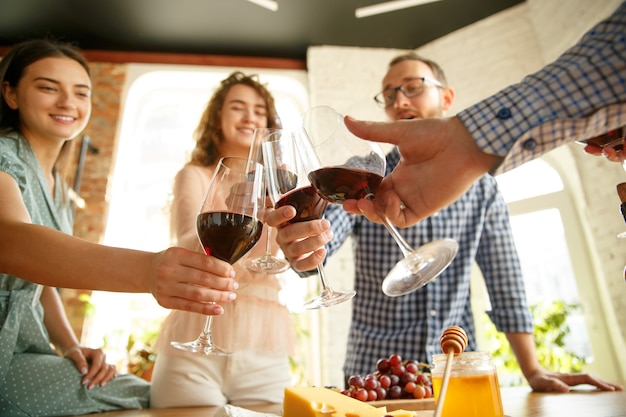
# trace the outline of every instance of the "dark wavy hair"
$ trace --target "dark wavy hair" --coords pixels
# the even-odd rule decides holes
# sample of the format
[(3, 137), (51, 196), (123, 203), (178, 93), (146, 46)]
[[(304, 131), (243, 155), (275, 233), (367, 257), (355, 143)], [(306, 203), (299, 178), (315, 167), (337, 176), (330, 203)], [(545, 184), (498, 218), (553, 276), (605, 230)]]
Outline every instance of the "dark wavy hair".
[(207, 166), (215, 164), (221, 155), (218, 154), (219, 144), (224, 141), (223, 133), (220, 127), (221, 113), (225, 98), (231, 88), (235, 85), (241, 84), (246, 85), (254, 89), (264, 99), (267, 109), (267, 128), (274, 128), (280, 127), (280, 122), (275, 107), (274, 98), (265, 86), (259, 82), (257, 75), (246, 75), (240, 71), (236, 71), (229, 75), (226, 79), (222, 80), (220, 84), (210, 99), (206, 108), (194, 133), (196, 144), (192, 152), (191, 163)]
[[(53, 57), (69, 58), (77, 62), (83, 67), (91, 79), (88, 63), (75, 46), (71, 44), (50, 39), (32, 39), (14, 45), (6, 55), (0, 61), (0, 86), (6, 83), (15, 89), (28, 66), (42, 59)], [(3, 96), (0, 102), (0, 134), (5, 134), (11, 131), (20, 132), (20, 120), (19, 109), (10, 109)], [(54, 167), (55, 171), (61, 174), (63, 178), (67, 181), (69, 165), (69, 157), (72, 153), (74, 141), (65, 141)]]

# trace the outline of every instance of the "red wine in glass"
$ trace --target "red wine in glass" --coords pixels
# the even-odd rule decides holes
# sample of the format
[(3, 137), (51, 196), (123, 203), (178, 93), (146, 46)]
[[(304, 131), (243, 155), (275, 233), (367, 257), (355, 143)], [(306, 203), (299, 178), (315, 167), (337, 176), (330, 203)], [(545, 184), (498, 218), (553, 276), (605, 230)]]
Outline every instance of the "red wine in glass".
[(348, 199), (361, 199), (374, 194), (374, 191), (382, 181), (383, 177), (377, 173), (360, 169), (341, 166), (321, 168), (313, 171), (308, 174), (311, 183), (315, 188), (319, 194), (331, 203), (341, 204)]
[(291, 191), (286, 194), (275, 204), (275, 208), (279, 208), (289, 204), (296, 209), (296, 216), (289, 221), (289, 223), (303, 222), (304, 221), (319, 219), (322, 217), (327, 206), (328, 202), (321, 197), (312, 186), (307, 186)]
[[(206, 255), (233, 264), (250, 251), (260, 238), (264, 226), (259, 219), (259, 214), (265, 206), (265, 176), (263, 166), (243, 158), (226, 157), (219, 160), (204, 197), (202, 205), (196, 218), (196, 227), (197, 235)], [(197, 354), (226, 356), (231, 354), (211, 341), (212, 316), (208, 315), (199, 336), (195, 340), (187, 342), (172, 341), (170, 345), (178, 349)]]
[(213, 256), (232, 264), (236, 262), (250, 250), (254, 246), (261, 236), (263, 225), (260, 221), (244, 214), (226, 212), (208, 212), (197, 215), (197, 224), (198, 236), (207, 256)]

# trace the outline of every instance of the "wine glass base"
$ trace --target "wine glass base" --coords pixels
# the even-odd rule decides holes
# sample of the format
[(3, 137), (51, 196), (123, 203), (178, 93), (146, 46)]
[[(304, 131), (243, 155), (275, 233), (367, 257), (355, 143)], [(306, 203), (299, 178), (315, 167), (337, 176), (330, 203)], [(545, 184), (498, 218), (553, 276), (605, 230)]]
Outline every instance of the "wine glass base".
[(436, 279), (438, 275), (446, 269), (455, 257), (458, 250), (458, 243), (452, 239), (440, 239), (426, 244), (409, 254), (395, 265), (385, 278), (382, 285), (382, 290), (385, 295), (392, 297), (396, 297), (405, 295), (422, 287)]
[(170, 345), (177, 349), (196, 354), (201, 354), (215, 356), (230, 356), (232, 352), (229, 352), (217, 346), (200, 342), (196, 340), (196, 341), (184, 343), (176, 342), (171, 342)]
[(352, 299), (356, 295), (356, 291), (346, 291), (344, 292), (328, 291), (319, 296), (312, 299), (308, 301), (304, 304), (304, 309), (317, 309), (321, 308), (330, 307)]
[(273, 257), (274, 256), (264, 256), (262, 257), (248, 260), (245, 264), (246, 268), (251, 271), (260, 274), (275, 274), (284, 272), (290, 268), (290, 264), (286, 260)]

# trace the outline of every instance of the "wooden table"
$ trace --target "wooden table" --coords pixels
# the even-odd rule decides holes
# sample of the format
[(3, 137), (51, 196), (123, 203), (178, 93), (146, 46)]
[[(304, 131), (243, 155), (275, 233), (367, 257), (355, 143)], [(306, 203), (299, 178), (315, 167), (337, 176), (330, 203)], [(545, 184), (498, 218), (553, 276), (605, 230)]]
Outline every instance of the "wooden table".
[(532, 393), (529, 388), (505, 388), (501, 389), (504, 411), (507, 416), (517, 417), (626, 417), (626, 391), (608, 392), (582, 388), (577, 389), (573, 387), (569, 393)]
[[(505, 415), (511, 417), (626, 417), (626, 392), (602, 392), (594, 390), (574, 387), (570, 393), (532, 393), (529, 388), (502, 388), (502, 397)], [(217, 409), (212, 407), (153, 409), (118, 411), (98, 414), (97, 417), (212, 417)], [(267, 405), (266, 406), (248, 407), (253, 410), (281, 415), (281, 405)], [(433, 411), (420, 411), (417, 416), (422, 417), (432, 416)]]

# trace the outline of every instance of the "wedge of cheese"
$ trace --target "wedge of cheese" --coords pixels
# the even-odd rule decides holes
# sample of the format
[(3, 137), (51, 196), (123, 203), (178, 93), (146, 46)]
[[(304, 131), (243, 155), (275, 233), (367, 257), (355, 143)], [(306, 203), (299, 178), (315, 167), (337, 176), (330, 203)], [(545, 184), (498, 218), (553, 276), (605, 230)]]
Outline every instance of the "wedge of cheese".
[(385, 416), (387, 412), (385, 407), (377, 408), (365, 403), (349, 397), (334, 390), (320, 387), (288, 387), (285, 389), (283, 417), (380, 417)]

